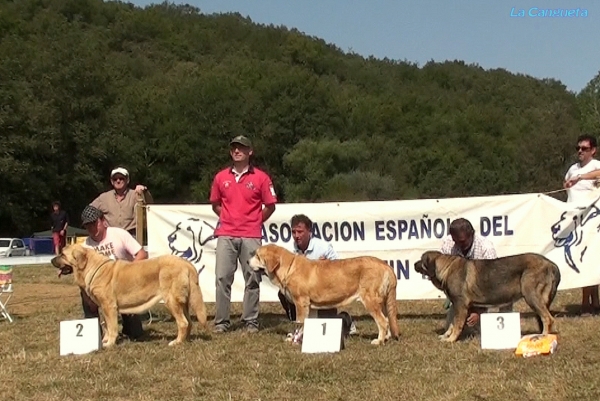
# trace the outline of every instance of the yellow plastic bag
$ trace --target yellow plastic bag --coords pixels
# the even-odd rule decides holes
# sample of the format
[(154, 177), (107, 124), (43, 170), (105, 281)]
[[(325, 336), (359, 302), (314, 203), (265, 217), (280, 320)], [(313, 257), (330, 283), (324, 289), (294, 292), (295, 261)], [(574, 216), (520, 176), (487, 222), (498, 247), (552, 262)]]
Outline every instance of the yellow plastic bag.
[(540, 334), (524, 335), (517, 346), (515, 353), (517, 356), (528, 357), (539, 355), (546, 355), (553, 354), (556, 350), (558, 344), (557, 341), (557, 336), (553, 334), (544, 335)]

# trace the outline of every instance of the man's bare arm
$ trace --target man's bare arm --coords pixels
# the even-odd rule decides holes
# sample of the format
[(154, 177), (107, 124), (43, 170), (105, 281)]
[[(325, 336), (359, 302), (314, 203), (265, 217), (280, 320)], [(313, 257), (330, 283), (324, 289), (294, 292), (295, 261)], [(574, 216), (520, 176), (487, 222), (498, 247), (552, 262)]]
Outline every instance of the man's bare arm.
[(263, 208), (262, 213), (262, 222), (264, 222), (268, 220), (274, 212), (275, 210), (275, 204), (271, 204), (273, 205), (267, 205)]
[(146, 259), (148, 258), (148, 253), (143, 248), (135, 254), (134, 259), (136, 261)]

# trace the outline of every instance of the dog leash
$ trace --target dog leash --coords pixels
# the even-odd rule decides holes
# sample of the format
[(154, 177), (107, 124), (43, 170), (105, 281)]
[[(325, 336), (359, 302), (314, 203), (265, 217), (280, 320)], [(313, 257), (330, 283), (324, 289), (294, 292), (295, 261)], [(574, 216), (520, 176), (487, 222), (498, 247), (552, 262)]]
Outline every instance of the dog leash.
[(547, 195), (555, 193), (559, 193), (560, 192), (568, 190), (564, 188), (561, 188), (561, 189), (550, 191), (542, 193), (542, 194)]

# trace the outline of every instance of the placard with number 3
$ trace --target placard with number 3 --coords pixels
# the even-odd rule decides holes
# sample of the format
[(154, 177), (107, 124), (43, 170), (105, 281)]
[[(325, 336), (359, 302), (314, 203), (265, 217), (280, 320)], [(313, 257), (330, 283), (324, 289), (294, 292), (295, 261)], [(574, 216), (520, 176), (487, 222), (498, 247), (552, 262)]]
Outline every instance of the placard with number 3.
[(515, 312), (509, 313), (483, 313), (480, 315), (481, 339), (481, 349), (516, 349), (521, 337), (520, 313)]

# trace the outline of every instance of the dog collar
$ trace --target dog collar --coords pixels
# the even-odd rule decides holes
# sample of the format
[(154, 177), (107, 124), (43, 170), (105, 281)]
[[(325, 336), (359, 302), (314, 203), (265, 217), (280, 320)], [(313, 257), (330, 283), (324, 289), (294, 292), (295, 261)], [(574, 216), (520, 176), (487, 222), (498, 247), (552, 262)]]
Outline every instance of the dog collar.
[[(284, 289), (288, 288), (287, 287), (287, 280), (290, 275), (292, 271), (292, 269), (290, 268), (285, 276), (281, 281), (281, 283)], [(298, 255), (294, 255), (294, 256), (291, 263), (292, 268), (294, 266), (294, 262), (297, 256)], [(274, 270), (274, 272), (279, 268), (278, 266), (278, 268)]]

